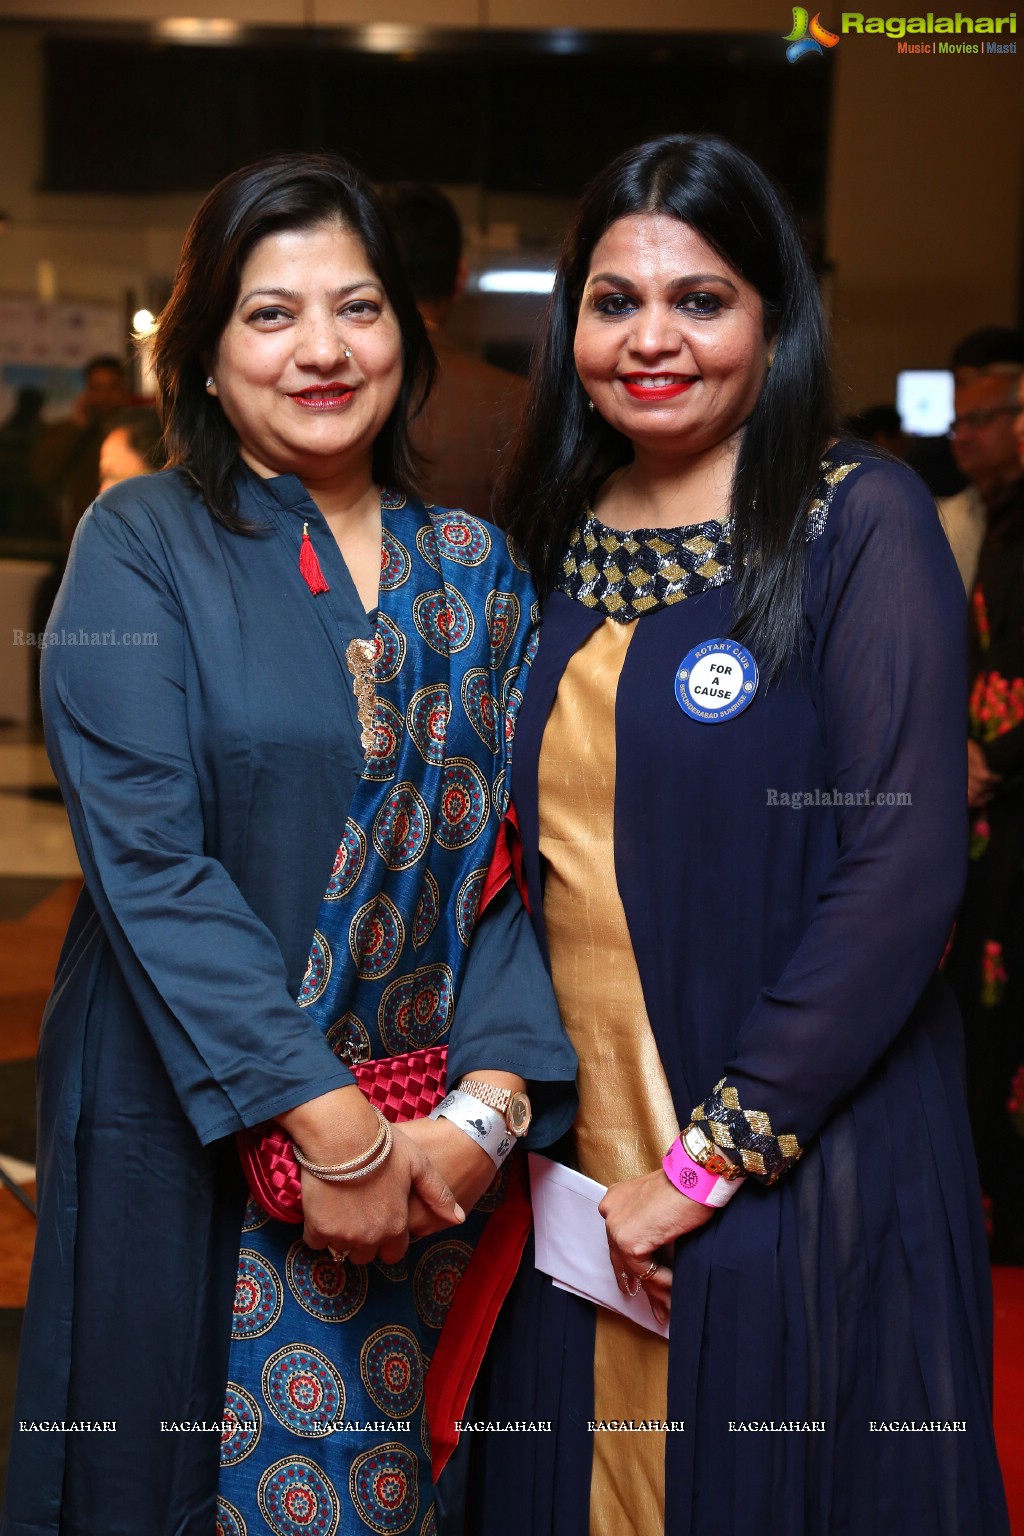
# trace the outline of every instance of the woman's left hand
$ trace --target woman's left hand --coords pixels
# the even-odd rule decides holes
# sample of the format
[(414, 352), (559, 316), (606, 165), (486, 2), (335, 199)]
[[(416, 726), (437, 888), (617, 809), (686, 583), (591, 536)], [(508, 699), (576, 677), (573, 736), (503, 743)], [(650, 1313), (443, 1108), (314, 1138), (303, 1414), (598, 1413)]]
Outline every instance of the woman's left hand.
[[(443, 1118), (435, 1119), (426, 1118), (405, 1122), (401, 1126), (403, 1133), (415, 1141), (430, 1159), (465, 1211), (469, 1212), (494, 1180), (496, 1169), (490, 1157), (462, 1129)], [(409, 1213), (409, 1231), (412, 1239), (442, 1230), (446, 1223), (413, 1193), (410, 1200)]]
[(600, 1204), (599, 1211), (605, 1219), (610, 1258), (619, 1289), (626, 1295), (635, 1295), (638, 1282), (646, 1293), (656, 1320), (663, 1324), (668, 1318), (671, 1306), (672, 1266), (663, 1260), (665, 1250), (677, 1238), (704, 1225), (714, 1214), (714, 1209), (690, 1199), (676, 1190), (660, 1169), (642, 1176), (610, 1186)]

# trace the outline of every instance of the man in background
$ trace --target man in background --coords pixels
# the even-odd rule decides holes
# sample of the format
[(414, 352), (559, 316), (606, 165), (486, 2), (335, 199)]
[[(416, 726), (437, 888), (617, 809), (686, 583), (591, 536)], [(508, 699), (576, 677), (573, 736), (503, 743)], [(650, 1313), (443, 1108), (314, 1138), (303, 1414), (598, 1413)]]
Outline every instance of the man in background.
[(444, 329), (453, 306), (465, 286), (467, 270), (462, 251), (462, 230), (456, 209), (443, 193), (427, 184), (404, 184), (392, 188), (386, 197), (399, 249), (419, 309), (424, 319), (439, 362), (439, 379), (423, 414), (413, 426), (413, 441), (427, 463), (427, 499), (441, 506), (464, 509), (477, 516), (490, 518), (491, 498), (501, 454), (515, 433), (525, 398), (525, 381), (462, 350)]
[(1019, 333), (989, 329), (966, 338), (954, 352), (955, 412), (953, 447), (958, 466), (971, 480), (984, 511), (983, 532), (971, 594), (968, 804), (972, 819), (971, 856), (967, 885), (946, 972), (964, 1016), (968, 1098), (982, 1185), (989, 1202), (992, 1262), (1024, 1264), (1024, 819), (1024, 469), (1014, 428), (1024, 349)]
[(100, 448), (112, 420), (128, 403), (123, 362), (113, 354), (92, 357), (84, 366), (84, 388), (76, 400), (70, 418), (47, 426), (35, 443), (33, 458), (34, 479), (58, 511), (64, 543), (68, 546), (80, 517), (98, 494), (100, 482), (99, 463)]
[(1024, 509), (1024, 481), (1013, 425), (1017, 409), (1017, 387), (1024, 368), (1024, 338), (1016, 331), (999, 327), (986, 327), (965, 337), (955, 348), (951, 361), (954, 378), (954, 413), (952, 452), (956, 467), (969, 483), (967, 489), (954, 496), (938, 498), (940, 515), (968, 590), (973, 586), (983, 539), (997, 537), (1000, 521), (1019, 517)]

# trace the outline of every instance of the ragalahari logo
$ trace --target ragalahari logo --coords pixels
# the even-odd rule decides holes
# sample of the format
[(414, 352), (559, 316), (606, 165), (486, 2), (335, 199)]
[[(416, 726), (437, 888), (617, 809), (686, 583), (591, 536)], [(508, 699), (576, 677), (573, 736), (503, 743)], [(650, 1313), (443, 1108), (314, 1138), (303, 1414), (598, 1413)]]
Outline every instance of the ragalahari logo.
[(790, 44), (786, 51), (788, 60), (792, 63), (809, 54), (822, 54), (824, 49), (832, 49), (840, 42), (839, 36), (825, 28), (820, 22), (820, 12), (810, 18), (807, 10), (803, 7), (795, 6), (793, 10), (793, 30), (783, 38)]

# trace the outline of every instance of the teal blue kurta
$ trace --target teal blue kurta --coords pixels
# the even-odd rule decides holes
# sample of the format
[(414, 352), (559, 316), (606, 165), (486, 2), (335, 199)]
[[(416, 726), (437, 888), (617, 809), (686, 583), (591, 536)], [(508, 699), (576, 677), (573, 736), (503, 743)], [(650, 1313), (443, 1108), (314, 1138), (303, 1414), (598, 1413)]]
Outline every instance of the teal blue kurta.
[[(143, 1516), (150, 1536), (210, 1536), (216, 1490), (218, 1436), (165, 1431), (161, 1424), (221, 1419), (243, 1196), (231, 1134), (352, 1079), (297, 1002), (319, 907), (363, 760), (345, 647), (367, 629), (367, 619), (334, 540), (299, 480), (240, 477), (240, 507), (261, 529), (257, 538), (231, 534), (215, 522), (181, 476), (172, 472), (122, 484), (99, 500), (80, 526), (50, 628), (42, 676), (49, 751), (66, 798), (87, 885), (65, 943), (40, 1048), (40, 1228), (24, 1334), (16, 1421), (117, 1421), (117, 1432), (14, 1433), (4, 1532), (8, 1535), (137, 1536)], [(572, 1061), (518, 905), (506, 899), (475, 935), (451, 1040), (455, 1058), (486, 1036), (486, 1064), (554, 1082), (572, 1078)], [(313, 601), (297, 567), (303, 520), (308, 520), (330, 590)], [(540, 1133), (563, 1128), (573, 1110), (568, 1096), (554, 1094)], [(514, 1017), (508, 987), (489, 984), (510, 963), (516, 970)]]

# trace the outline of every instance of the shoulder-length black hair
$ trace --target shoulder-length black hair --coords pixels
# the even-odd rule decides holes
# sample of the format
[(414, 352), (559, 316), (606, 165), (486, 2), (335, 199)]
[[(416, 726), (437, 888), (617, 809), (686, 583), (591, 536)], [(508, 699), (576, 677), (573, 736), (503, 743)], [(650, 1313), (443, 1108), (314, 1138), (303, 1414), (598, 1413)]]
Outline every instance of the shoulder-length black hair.
[(568, 534), (581, 511), (611, 472), (632, 458), (631, 442), (591, 410), (576, 371), (572, 352), (578, 312), (595, 245), (613, 222), (634, 214), (666, 214), (687, 223), (757, 290), (763, 305), (766, 338), (772, 339), (773, 362), (743, 436), (732, 491), (734, 570), (734, 634), (752, 644), (760, 667), (770, 677), (777, 674), (800, 641), (805, 512), (832, 429), (833, 411), (827, 335), (817, 284), (794, 221), (772, 183), (746, 154), (716, 135), (665, 136), (632, 149), (611, 163), (587, 188), (565, 238), (545, 322), (534, 358), (530, 394), (521, 432), (498, 493), (497, 518), (525, 552), (542, 593), (555, 585)]
[(340, 156), (324, 154), (290, 154), (271, 157), (232, 173), (213, 188), (196, 214), (186, 236), (171, 297), (159, 321), (154, 353), (169, 464), (184, 470), (203, 495), (213, 516), (236, 533), (254, 531), (239, 514), (234, 479), (239, 456), (238, 438), (217, 401), (206, 391), (205, 380), (219, 339), (237, 301), (242, 267), (255, 244), (273, 232), (308, 229), (336, 220), (359, 238), (396, 314), (402, 339), (403, 371), (399, 396), (373, 447), (372, 471), (376, 482), (410, 494), (417, 490), (419, 462), (409, 438), (409, 423), (422, 408), (434, 381), (436, 363), (426, 330), (409, 289), (386, 215), (366, 179)]

